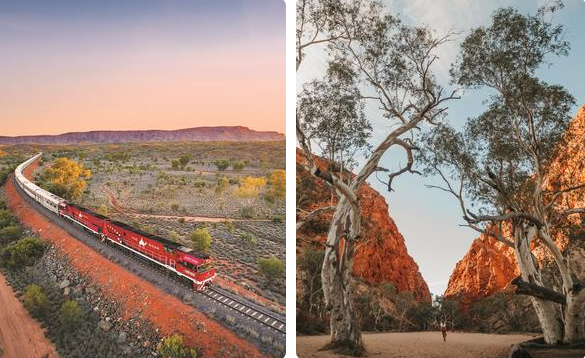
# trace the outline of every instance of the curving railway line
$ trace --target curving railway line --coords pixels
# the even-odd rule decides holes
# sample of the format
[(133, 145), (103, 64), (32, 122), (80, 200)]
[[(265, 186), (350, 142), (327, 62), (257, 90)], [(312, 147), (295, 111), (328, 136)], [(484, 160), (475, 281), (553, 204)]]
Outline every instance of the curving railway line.
[(255, 344), (267, 353), (276, 354), (280, 353), (275, 346), (285, 347), (286, 322), (285, 317), (269, 309), (216, 286), (210, 286), (204, 290), (198, 291), (194, 290), (191, 281), (178, 275), (144, 256), (126, 249), (122, 246), (114, 244), (107, 240), (103, 241), (91, 233), (88, 229), (55, 214), (29, 195), (25, 191), (17, 182), (18, 174), (12, 177), (16, 190), (25, 201), (49, 220), (89, 247), (138, 276), (150, 282), (166, 292), (173, 295), (189, 305), (205, 313), (239, 335)]

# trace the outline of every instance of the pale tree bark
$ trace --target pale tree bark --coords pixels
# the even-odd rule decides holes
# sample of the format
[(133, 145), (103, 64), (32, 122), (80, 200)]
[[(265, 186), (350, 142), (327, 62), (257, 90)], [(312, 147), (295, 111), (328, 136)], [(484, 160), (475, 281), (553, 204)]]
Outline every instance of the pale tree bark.
[[(516, 225), (513, 230), (516, 257), (521, 275), (522, 279), (527, 282), (539, 286), (544, 286), (542, 280), (541, 273), (535, 258), (531, 252), (530, 246), (533, 240), (536, 236), (536, 227), (532, 226), (525, 228), (524, 225)], [(540, 323), (545, 341), (548, 344), (553, 345), (561, 342), (563, 335), (563, 328), (558, 316), (557, 310), (554, 303), (550, 301), (532, 296), (529, 296)]]

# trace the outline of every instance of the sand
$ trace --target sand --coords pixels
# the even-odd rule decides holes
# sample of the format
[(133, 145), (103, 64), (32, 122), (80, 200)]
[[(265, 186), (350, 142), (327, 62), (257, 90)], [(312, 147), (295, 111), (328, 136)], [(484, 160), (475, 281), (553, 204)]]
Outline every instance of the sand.
[[(448, 332), (447, 341), (443, 342), (441, 332), (415, 332), (413, 333), (392, 333), (364, 334), (363, 338), (370, 357), (412, 358), (410, 357), (429, 358), (504, 358), (508, 356), (510, 345), (535, 338), (529, 335), (506, 335)], [(297, 355), (302, 358), (309, 357), (343, 357), (331, 352), (321, 352), (317, 350), (328, 341), (329, 336), (306, 336), (297, 338)]]
[(46, 354), (51, 358), (58, 357), (55, 349), (51, 342), (45, 337), (44, 332), (39, 323), (30, 317), (25, 309), (22, 305), (16, 298), (12, 290), (8, 285), (3, 275), (0, 273), (0, 348), (3, 352), (0, 356), (3, 358), (39, 358)]

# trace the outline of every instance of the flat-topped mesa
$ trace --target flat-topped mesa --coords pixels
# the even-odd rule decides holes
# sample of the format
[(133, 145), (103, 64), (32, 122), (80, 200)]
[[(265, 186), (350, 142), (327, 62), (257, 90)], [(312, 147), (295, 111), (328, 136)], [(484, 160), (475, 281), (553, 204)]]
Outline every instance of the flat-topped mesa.
[(252, 142), (271, 141), (285, 141), (285, 135), (274, 131), (258, 131), (242, 126), (218, 126), (216, 127), (200, 127), (172, 130), (133, 130), (74, 132), (55, 135), (38, 135), (7, 137), (8, 136), (0, 136), (0, 144), (7, 144), (11, 145), (22, 144), (69, 144), (92, 143), (112, 143), (135, 142), (176, 142), (199, 141), (205, 142), (214, 141)]
[[(445, 296), (458, 301), (464, 309), (469, 307), (476, 302), (495, 293), (505, 291), (509, 287), (510, 281), (519, 275), (515, 257), (514, 250), (492, 238), (488, 238), (485, 233), (474, 241), (466, 255), (457, 264), (451, 275)], [(572, 120), (565, 135), (566, 143), (558, 151), (558, 155), (552, 163), (545, 179), (546, 186), (556, 190), (585, 182), (585, 106), (583, 106)], [(585, 196), (573, 194), (568, 196), (568, 200), (560, 204), (566, 208), (581, 207), (585, 204)], [(546, 254), (546, 250), (538, 246), (534, 248), (536, 257), (540, 259)], [(564, 237), (556, 237), (557, 242), (564, 240)]]
[[(384, 282), (392, 282), (398, 291), (411, 291), (418, 301), (430, 301), (430, 293), (427, 285), (419, 271), (418, 266), (407, 251), (404, 240), (395, 223), (389, 215), (388, 206), (384, 198), (365, 183), (359, 191), (362, 225), (362, 241), (357, 247), (354, 259), (353, 271), (354, 275), (369, 284), (378, 284)], [(297, 203), (303, 211), (310, 211), (322, 207), (328, 206), (335, 202), (336, 198), (332, 198), (322, 182), (312, 177), (299, 163), (303, 163), (306, 157), (297, 149)], [(326, 238), (329, 220), (315, 220), (305, 225), (297, 232), (297, 249), (313, 245), (323, 247)], [(322, 219), (331, 219), (332, 213), (321, 215)]]

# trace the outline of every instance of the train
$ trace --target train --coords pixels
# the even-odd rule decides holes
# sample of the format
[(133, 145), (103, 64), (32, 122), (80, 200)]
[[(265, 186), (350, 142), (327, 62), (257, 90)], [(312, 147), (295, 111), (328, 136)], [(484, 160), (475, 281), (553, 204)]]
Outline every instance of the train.
[(15, 179), (18, 186), (30, 197), (55, 215), (70, 221), (88, 231), (101, 240), (117, 245), (161, 266), (190, 281), (196, 291), (200, 291), (211, 285), (216, 275), (213, 260), (208, 254), (201, 253), (172, 241), (112, 219), (76, 204), (70, 202), (48, 191), (41, 188), (30, 181), (23, 175), (23, 171), (43, 154), (39, 153), (18, 166), (15, 170)]

